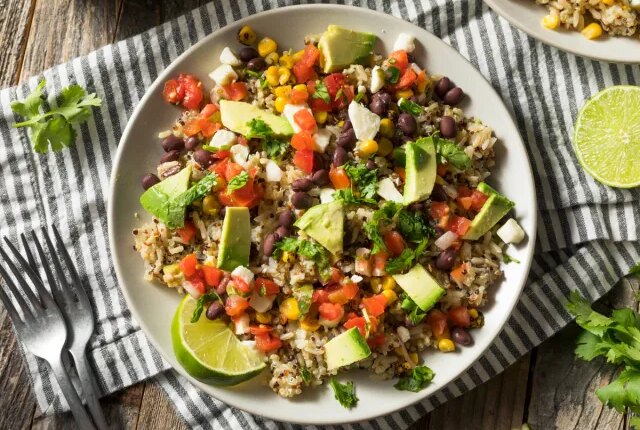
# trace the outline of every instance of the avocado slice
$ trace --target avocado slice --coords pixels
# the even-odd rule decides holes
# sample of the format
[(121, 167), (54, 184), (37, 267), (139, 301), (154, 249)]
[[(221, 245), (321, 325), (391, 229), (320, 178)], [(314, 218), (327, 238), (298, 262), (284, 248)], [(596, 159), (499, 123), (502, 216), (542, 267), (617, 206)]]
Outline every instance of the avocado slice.
[(191, 166), (187, 166), (178, 173), (169, 177), (147, 189), (140, 197), (140, 203), (144, 209), (166, 224), (170, 228), (180, 227), (184, 224), (184, 220), (186, 211), (186, 207), (173, 204), (173, 200), (188, 189), (189, 182), (191, 175)]
[(343, 249), (343, 238), (344, 210), (342, 201), (336, 200), (334, 201), (314, 206), (307, 210), (302, 217), (301, 217), (293, 224), (299, 228), (323, 246), (330, 252), (335, 255), (341, 254)]
[(405, 170), (406, 176), (403, 196), (405, 205), (418, 201), (426, 199), (431, 193), (435, 182), (437, 172), (436, 151), (435, 144), (432, 137), (426, 137), (413, 142), (407, 143), (405, 151), (406, 155)]
[(247, 124), (254, 119), (260, 119), (268, 125), (276, 135), (283, 136), (289, 136), (293, 135), (293, 129), (287, 119), (283, 117), (261, 109), (249, 103), (237, 101), (220, 100), (220, 111), (222, 124), (227, 128), (239, 134), (246, 135), (251, 131)]
[(479, 212), (472, 221), (469, 229), (462, 239), (475, 240), (480, 238), (504, 217), (516, 204), (511, 201), (484, 182), (481, 182), (476, 189), (489, 196)]
[(445, 289), (441, 287), (435, 278), (425, 270), (421, 264), (417, 264), (405, 274), (392, 275), (394, 279), (397, 283), (417, 305), (423, 311), (429, 311), (445, 293)]
[(352, 64), (370, 65), (372, 59), (374, 46), (377, 39), (376, 35), (369, 33), (353, 31), (336, 25), (329, 25), (327, 29), (320, 38), (318, 46), (321, 52), (320, 63), (323, 68), (324, 73), (329, 73), (342, 70), (349, 67)]
[(248, 266), (249, 262), (251, 239), (251, 231), (249, 209), (245, 207), (227, 207), (222, 229), (222, 234), (219, 247), (219, 252), (217, 262), (217, 267), (227, 271), (232, 271), (239, 266)]
[(326, 343), (324, 347), (325, 351), (325, 356), (328, 370), (332, 370), (344, 366), (348, 365), (368, 357), (371, 353), (369, 346), (357, 327), (353, 327), (348, 330), (333, 338)]

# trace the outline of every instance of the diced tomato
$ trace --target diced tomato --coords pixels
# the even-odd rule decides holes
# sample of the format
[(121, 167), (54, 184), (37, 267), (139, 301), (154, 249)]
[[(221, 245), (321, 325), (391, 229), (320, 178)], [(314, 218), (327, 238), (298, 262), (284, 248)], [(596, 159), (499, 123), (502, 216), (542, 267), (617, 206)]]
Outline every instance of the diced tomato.
[(197, 256), (193, 253), (187, 255), (180, 261), (179, 265), (182, 272), (186, 278), (192, 277), (196, 273), (197, 269)]
[(225, 311), (230, 317), (238, 316), (242, 315), (249, 306), (248, 300), (238, 295), (231, 295), (226, 298), (225, 304)]
[(206, 105), (205, 105), (203, 109), (201, 111), (199, 115), (202, 118), (208, 119), (209, 118), (214, 114), (219, 111), (219, 107), (216, 104), (210, 103)]
[(183, 127), (183, 133), (188, 137), (196, 135), (201, 131), (201, 122), (199, 118), (197, 118), (197, 119), (189, 121), (186, 122)]
[(316, 46), (312, 44), (307, 44), (305, 48), (301, 58), (299, 62), (309, 67), (313, 67), (318, 60), (320, 56), (320, 51)]
[(236, 290), (242, 293), (248, 293), (252, 292), (251, 285), (246, 282), (243, 278), (234, 276), (232, 279)]
[(326, 303), (329, 302), (329, 293), (327, 290), (323, 289), (315, 289), (312, 295), (312, 302), (318, 304)]
[(315, 112), (330, 112), (332, 109), (330, 105), (323, 100), (319, 98), (310, 98), (309, 100), (308, 98), (308, 103), (311, 109)]
[(485, 203), (487, 201), (488, 197), (487, 195), (477, 190), (473, 190), (473, 191), (471, 195), (471, 208), (476, 211), (480, 211)]
[(363, 337), (366, 335), (365, 327), (366, 323), (366, 321), (364, 317), (352, 317), (345, 322), (343, 326), (347, 330), (353, 327), (357, 327)]
[(236, 176), (243, 172), (244, 172), (244, 168), (238, 164), (231, 161), (229, 161), (226, 165), (225, 171), (224, 172), (224, 176), (227, 182), (228, 181), (229, 181)]
[(304, 150), (299, 150), (295, 153), (293, 162), (299, 169), (306, 173), (312, 173), (313, 169), (313, 151), (309, 149), (302, 149)]
[(206, 118), (198, 117), (185, 123), (183, 127), (183, 133), (188, 136), (192, 136), (196, 135), (201, 132), (206, 137), (210, 137), (223, 126), (218, 122), (213, 122)]
[(437, 221), (443, 217), (449, 214), (450, 209), (446, 202), (442, 202), (432, 201), (430, 208), (430, 214), (431, 218)]
[(345, 109), (348, 105), (355, 97), (354, 89), (352, 85), (344, 85), (342, 88), (342, 93), (336, 95), (332, 102), (332, 109), (337, 110)]
[(237, 143), (244, 146), (248, 146), (249, 142), (247, 138), (241, 135), (238, 135), (237, 138)]
[(230, 84), (222, 86), (223, 95), (225, 99), (236, 101), (240, 101), (246, 97), (248, 93), (246, 85), (244, 82), (235, 82)]
[(450, 309), (448, 313), (449, 320), (451, 321), (454, 326), (466, 328), (471, 325), (471, 319), (467, 306), (458, 306)]
[(195, 236), (198, 230), (193, 223), (189, 221), (185, 221), (184, 227), (178, 229), (177, 231), (182, 241), (186, 243), (190, 243)]
[(442, 177), (445, 176), (448, 170), (448, 168), (446, 164), (439, 164), (437, 167), (437, 175)]
[(299, 109), (294, 115), (294, 121), (303, 131), (312, 132), (316, 129), (316, 122), (313, 116), (309, 110), (305, 109)]
[(342, 271), (336, 267), (331, 267), (330, 272), (330, 278), (334, 283), (338, 283), (343, 279), (344, 275)]
[(312, 136), (309, 132), (305, 131), (301, 131), (295, 134), (294, 134), (291, 140), (291, 146), (298, 150), (313, 150), (314, 144), (314, 140)]
[(445, 336), (448, 332), (447, 316), (441, 311), (436, 309), (430, 311), (427, 317), (427, 321), (431, 328), (433, 334), (438, 340)]
[(344, 189), (349, 188), (350, 184), (350, 180), (344, 168), (340, 167), (336, 167), (332, 166), (330, 170), (329, 175), (331, 181), (335, 189), (339, 190), (340, 189)]
[(201, 131), (203, 135), (205, 138), (209, 138), (213, 136), (216, 132), (222, 128), (222, 124), (219, 122), (212, 122), (209, 120), (205, 119), (201, 119), (202, 122), (201, 127)]
[(344, 294), (347, 298), (348, 300), (352, 300), (357, 294), (359, 290), (359, 288), (357, 284), (353, 282), (347, 282), (342, 286), (342, 290)]
[(393, 52), (389, 56), (389, 64), (397, 68), (402, 72), (406, 70), (409, 64), (407, 52), (404, 50), (398, 50)]
[[(211, 171), (215, 173), (220, 177), (224, 178), (225, 176), (226, 168), (229, 162), (230, 162), (230, 158), (224, 157), (220, 161), (210, 166), (208, 170)], [(221, 151), (217, 151), (217, 152), (213, 154), (216, 154)]]
[(362, 275), (367, 276), (372, 276), (372, 263), (371, 259), (362, 256), (360, 257), (356, 257), (355, 262), (355, 272)]
[(412, 86), (414, 82), (415, 82), (417, 78), (417, 74), (410, 68), (408, 68), (401, 74), (400, 78), (396, 84), (391, 87), (396, 91), (399, 90), (406, 89)]
[(387, 298), (383, 294), (379, 294), (373, 296), (362, 299), (362, 306), (367, 310), (368, 314), (374, 317), (377, 317), (383, 314), (387, 303)]
[(326, 76), (323, 81), (329, 93), (331, 100), (334, 100), (338, 92), (343, 86), (345, 83), (345, 76), (341, 73), (333, 73)]
[(255, 336), (256, 347), (258, 350), (266, 353), (272, 351), (279, 349), (283, 345), (279, 337), (272, 336), (268, 333), (263, 333)]
[(263, 334), (271, 332), (273, 328), (270, 326), (262, 324), (258, 325), (260, 326), (250, 326), (249, 330), (251, 334), (256, 335)]
[(167, 81), (166, 80), (163, 91), (163, 96), (165, 100), (169, 103), (174, 104), (179, 104), (182, 99), (183, 99), (184, 95), (184, 88), (179, 85), (177, 79), (171, 79)]
[(306, 65), (300, 61), (295, 63), (293, 67), (293, 72), (297, 82), (303, 83), (309, 80), (314, 78), (315, 74), (313, 68)]
[(456, 201), (460, 207), (461, 207), (465, 210), (469, 210), (472, 204), (472, 197), (457, 197)]
[(293, 89), (290, 94), (289, 97), (289, 102), (292, 104), (302, 104), (306, 102), (309, 96), (309, 95), (308, 91), (302, 91), (295, 89)]
[(359, 290), (359, 288), (355, 283), (351, 282), (347, 282), (340, 288), (330, 292), (328, 298), (331, 303), (346, 304), (356, 296)]
[(400, 233), (394, 230), (390, 230), (385, 233), (383, 237), (385, 245), (391, 254), (391, 255), (395, 257), (399, 256), (406, 247), (406, 245), (402, 236)]
[(260, 184), (255, 184), (253, 178), (249, 178), (246, 185), (239, 189), (235, 190), (230, 194), (232, 199), (237, 206), (252, 207), (256, 205), (259, 201), (261, 199), (263, 190)]
[[(230, 151), (226, 150), (219, 150), (215, 152), (214, 152), (212, 156), (216, 159), (217, 159), (221, 160), (230, 157), (231, 153)], [(218, 180), (223, 179), (219, 177)]]
[(220, 284), (223, 275), (223, 271), (213, 266), (203, 265), (201, 268), (206, 285), (210, 287), (216, 287)]
[(451, 271), (450, 274), (451, 278), (459, 284), (463, 284), (462, 283), (466, 274), (466, 263), (462, 263)]
[(192, 75), (181, 74), (178, 78), (178, 83), (184, 90), (184, 96), (181, 101), (182, 105), (189, 110), (194, 110), (199, 109), (199, 107), (204, 98), (203, 84)]
[(458, 235), (459, 237), (463, 237), (469, 229), (471, 224), (470, 220), (464, 217), (455, 215), (451, 217), (449, 224), (449, 230)]
[(344, 309), (343, 305), (339, 304), (335, 304), (328, 302), (320, 304), (319, 309), (318, 308), (320, 317), (328, 321), (335, 321), (341, 319), (344, 315)]
[(273, 281), (269, 279), (263, 278), (256, 278), (255, 283), (255, 287), (258, 292), (260, 296), (267, 296), (276, 294), (280, 292), (280, 287)]
[(388, 254), (383, 251), (380, 251), (372, 256), (373, 263), (373, 267), (372, 276), (384, 276), (386, 273), (385, 269), (388, 258)]
[(370, 348), (377, 348), (383, 345), (385, 341), (385, 337), (384, 333), (380, 333), (373, 336), (370, 336), (367, 340), (367, 344), (368, 344)]
[(466, 186), (458, 186), (457, 189), (457, 197), (470, 197), (472, 194), (472, 189)]

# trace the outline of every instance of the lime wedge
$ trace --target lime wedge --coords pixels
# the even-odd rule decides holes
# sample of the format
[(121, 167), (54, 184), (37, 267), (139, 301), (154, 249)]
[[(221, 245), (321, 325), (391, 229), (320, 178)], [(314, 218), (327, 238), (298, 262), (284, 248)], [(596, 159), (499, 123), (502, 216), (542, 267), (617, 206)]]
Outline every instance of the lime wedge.
[(601, 183), (614, 187), (629, 188), (640, 185), (640, 86), (613, 86), (600, 92), (588, 100), (582, 108), (576, 121), (573, 146), (579, 162), (586, 171)]
[(197, 301), (187, 295), (180, 304), (175, 314), (172, 324), (172, 339), (174, 352), (178, 361), (190, 375), (208, 384), (225, 386), (234, 385), (252, 378), (260, 373), (266, 366), (261, 357), (254, 349), (242, 343), (226, 325), (222, 320), (208, 320), (203, 313), (196, 323), (189, 322)]

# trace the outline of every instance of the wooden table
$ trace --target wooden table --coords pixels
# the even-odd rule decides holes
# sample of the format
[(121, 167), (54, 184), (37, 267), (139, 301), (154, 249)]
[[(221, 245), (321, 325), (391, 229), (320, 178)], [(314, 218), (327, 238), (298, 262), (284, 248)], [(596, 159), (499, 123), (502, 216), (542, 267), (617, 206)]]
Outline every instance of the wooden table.
[[(627, 417), (603, 407), (593, 393), (596, 388), (609, 382), (615, 370), (600, 360), (588, 363), (574, 359), (573, 344), (578, 328), (573, 324), (524, 357), (502, 374), (458, 399), (449, 402), (415, 424), (411, 430), (426, 429), (516, 429), (527, 423), (534, 429), (628, 429)], [(188, 0), (177, 1), (131, 0), (0, 0), (0, 88), (8, 87), (50, 67), (103, 46), (139, 33), (196, 7), (206, 1)], [(27, 373), (10, 323), (3, 308), (0, 313), (0, 429), (47, 428), (74, 428), (70, 414), (44, 418), (37, 409)], [(160, 387), (151, 382), (143, 382), (101, 400), (107, 419), (115, 428), (164, 429), (184, 429), (185, 425)], [(636, 306), (637, 283), (624, 279), (603, 301), (616, 306)]]

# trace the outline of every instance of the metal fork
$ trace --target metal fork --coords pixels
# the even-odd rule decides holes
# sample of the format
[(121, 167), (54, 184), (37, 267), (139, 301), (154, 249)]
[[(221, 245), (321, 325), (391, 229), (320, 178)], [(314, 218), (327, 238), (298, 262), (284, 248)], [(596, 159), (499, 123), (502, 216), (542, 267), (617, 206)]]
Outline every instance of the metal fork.
[[(61, 310), (67, 324), (68, 333), (67, 348), (74, 362), (90, 412), (98, 429), (107, 430), (107, 424), (98, 400), (96, 382), (86, 357), (86, 348), (94, 329), (94, 320), (91, 306), (81, 280), (73, 264), (70, 256), (56, 228), (52, 226), (58, 253), (61, 256), (69, 276), (65, 275), (60, 259), (56, 254), (56, 250), (46, 229), (41, 229), (52, 262), (57, 276), (57, 282), (48, 264), (42, 264), (55, 301)], [(36, 264), (25, 236), (21, 233), (21, 237), (30, 265), (36, 270)], [(41, 261), (45, 262), (46, 258), (43, 248), (35, 233), (32, 231), (31, 235)]]
[[(3, 303), (21, 340), (30, 352), (48, 362), (77, 423), (80, 429), (95, 429), (67, 373), (63, 363), (63, 351), (67, 338), (67, 329), (63, 316), (36, 272), (29, 265), (7, 238), (4, 239), (18, 264), (11, 260), (4, 249), (0, 245), (0, 254), (21, 288), (19, 288), (4, 267), (0, 264), (0, 273), (17, 304), (17, 310), (4, 290), (0, 287), (0, 299)], [(37, 295), (32, 291), (27, 278), (36, 289)], [(42, 264), (46, 267), (48, 262), (41, 256)]]

